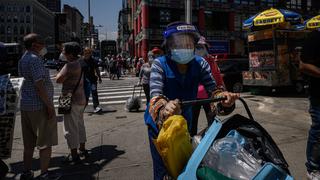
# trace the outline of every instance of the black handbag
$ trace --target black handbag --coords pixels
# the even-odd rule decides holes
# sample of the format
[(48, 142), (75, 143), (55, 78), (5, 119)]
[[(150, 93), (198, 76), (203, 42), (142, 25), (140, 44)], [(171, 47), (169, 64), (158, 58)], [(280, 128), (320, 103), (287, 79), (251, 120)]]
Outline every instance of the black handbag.
[(83, 71), (81, 70), (80, 78), (79, 79), (72, 93), (68, 93), (64, 95), (65, 94), (61, 94), (58, 100), (58, 114), (69, 114), (71, 112), (72, 104), (72, 96), (75, 92), (77, 89), (79, 85), (80, 81), (82, 78)]

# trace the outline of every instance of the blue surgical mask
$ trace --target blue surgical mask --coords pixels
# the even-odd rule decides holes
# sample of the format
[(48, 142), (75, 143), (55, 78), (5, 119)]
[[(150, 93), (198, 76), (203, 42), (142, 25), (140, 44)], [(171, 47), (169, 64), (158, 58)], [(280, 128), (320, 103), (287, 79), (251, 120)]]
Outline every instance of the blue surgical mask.
[(190, 62), (195, 56), (194, 51), (194, 49), (172, 49), (171, 52), (171, 59), (176, 62), (180, 64), (186, 64)]

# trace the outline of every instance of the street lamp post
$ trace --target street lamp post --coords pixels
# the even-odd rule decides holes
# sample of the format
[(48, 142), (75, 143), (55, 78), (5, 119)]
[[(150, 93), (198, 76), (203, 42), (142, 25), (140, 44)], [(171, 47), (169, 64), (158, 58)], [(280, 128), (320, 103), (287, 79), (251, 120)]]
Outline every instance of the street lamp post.
[(187, 23), (192, 24), (192, 4), (191, 0), (185, 0), (185, 19)]
[(89, 29), (89, 45), (90, 49), (92, 46), (92, 39), (91, 41), (92, 37), (92, 33), (91, 29), (92, 25), (91, 22), (92, 24), (91, 20), (90, 15), (91, 17), (90, 8), (91, 10), (90, 5), (90, 0), (88, 0), (88, 15)]

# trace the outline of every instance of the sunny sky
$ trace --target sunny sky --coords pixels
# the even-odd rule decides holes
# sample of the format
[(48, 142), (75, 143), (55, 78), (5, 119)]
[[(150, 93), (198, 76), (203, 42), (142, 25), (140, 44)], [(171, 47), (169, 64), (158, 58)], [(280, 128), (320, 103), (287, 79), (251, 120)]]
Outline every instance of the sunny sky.
[[(94, 18), (94, 24), (97, 25), (102, 25), (103, 27), (98, 28), (99, 30), (99, 38), (100, 40), (104, 40), (107, 32), (107, 39), (111, 39), (115, 40), (117, 37), (117, 26), (118, 14), (122, 6), (122, 0), (91, 0), (91, 14)], [(88, 0), (62, 0), (61, 3), (63, 8), (63, 4), (68, 4), (71, 6), (77, 7), (80, 11), (84, 17), (84, 21), (87, 22), (88, 20)]]

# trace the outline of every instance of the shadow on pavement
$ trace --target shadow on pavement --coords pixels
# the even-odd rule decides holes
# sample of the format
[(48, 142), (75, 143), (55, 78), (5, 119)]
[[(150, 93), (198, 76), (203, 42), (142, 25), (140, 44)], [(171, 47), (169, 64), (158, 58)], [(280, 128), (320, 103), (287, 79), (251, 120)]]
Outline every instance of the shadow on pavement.
[[(50, 172), (61, 175), (60, 180), (74, 179), (81, 180), (96, 179), (97, 173), (106, 165), (114, 159), (121, 155), (125, 153), (125, 151), (115, 149), (118, 147), (115, 145), (103, 145), (94, 148), (89, 151), (89, 156), (87, 159), (83, 160), (81, 164), (73, 165), (68, 165), (63, 163), (65, 156), (53, 157), (50, 162)], [(17, 179), (18, 174), (20, 174), (23, 170), (23, 162), (18, 162), (10, 164), (11, 170), (10, 174), (14, 175), (6, 179)], [(37, 170), (40, 168), (39, 159), (33, 161), (33, 170)]]

